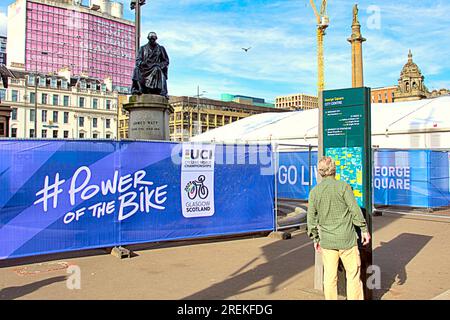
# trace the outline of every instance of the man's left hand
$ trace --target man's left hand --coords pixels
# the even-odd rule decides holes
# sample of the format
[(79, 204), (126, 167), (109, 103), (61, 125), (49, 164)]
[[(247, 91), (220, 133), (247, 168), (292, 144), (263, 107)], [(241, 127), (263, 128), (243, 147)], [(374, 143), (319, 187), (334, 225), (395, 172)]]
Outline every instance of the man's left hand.
[(363, 246), (367, 245), (367, 243), (368, 245), (371, 239), (371, 237), (369, 233), (370, 232), (362, 232), (361, 235), (361, 241)]

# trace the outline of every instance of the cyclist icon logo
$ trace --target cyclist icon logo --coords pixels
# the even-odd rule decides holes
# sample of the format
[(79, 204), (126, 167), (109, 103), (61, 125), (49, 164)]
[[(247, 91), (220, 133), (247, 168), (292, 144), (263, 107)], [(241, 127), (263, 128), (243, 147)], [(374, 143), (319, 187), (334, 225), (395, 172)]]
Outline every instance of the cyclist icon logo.
[(197, 196), (201, 199), (206, 199), (207, 197), (209, 192), (207, 187), (203, 184), (205, 180), (205, 176), (204, 175), (200, 175), (197, 180), (192, 181), (188, 182), (185, 188), (185, 190), (190, 200), (194, 200)]

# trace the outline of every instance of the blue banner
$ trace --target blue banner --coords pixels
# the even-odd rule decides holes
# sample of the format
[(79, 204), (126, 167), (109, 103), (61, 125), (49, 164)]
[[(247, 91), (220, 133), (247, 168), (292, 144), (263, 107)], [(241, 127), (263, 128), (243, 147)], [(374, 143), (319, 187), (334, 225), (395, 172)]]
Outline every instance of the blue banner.
[(294, 199), (307, 200), (309, 193), (309, 186), (314, 187), (317, 183), (317, 152), (299, 151), (301, 152), (280, 152), (278, 155), (278, 185), (277, 194), (279, 198)]
[[(226, 153), (223, 147), (215, 146), (202, 153), (201, 146), (191, 152), (188, 161), (183, 158), (183, 145), (163, 142), (67, 141), (19, 141), (9, 140), (0, 142), (0, 259), (74, 250), (148, 242), (232, 234), (268, 230), (274, 230), (274, 173), (265, 167), (271, 167), (271, 163), (258, 161), (263, 153), (270, 162), (271, 151), (269, 146), (260, 146), (256, 149), (245, 146), (227, 146)], [(182, 185), (182, 165), (187, 163), (200, 164), (205, 163), (206, 156), (216, 157), (210, 175), (190, 170), (188, 185)], [(231, 153), (237, 156), (234, 161), (217, 161), (227, 157)], [(182, 202), (182, 192), (188, 193), (188, 201)], [(182, 214), (182, 207), (192, 213), (187, 217)], [(211, 213), (207, 216), (199, 214), (205, 209)]]
[[(447, 151), (417, 150), (394, 150), (382, 149), (374, 152), (373, 182), (374, 198), (375, 205), (385, 205), (430, 208), (442, 207), (450, 205), (450, 185), (449, 170), (450, 156)], [(307, 200), (309, 194), (308, 179), (309, 175), (308, 152), (297, 152), (279, 153), (278, 180), (278, 198)], [(317, 184), (317, 152), (311, 152), (312, 187)]]

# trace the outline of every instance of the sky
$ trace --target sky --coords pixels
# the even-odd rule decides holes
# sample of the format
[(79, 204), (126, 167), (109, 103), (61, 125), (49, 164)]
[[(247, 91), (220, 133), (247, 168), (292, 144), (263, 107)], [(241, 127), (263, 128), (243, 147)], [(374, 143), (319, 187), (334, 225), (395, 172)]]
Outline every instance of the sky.
[[(218, 99), (221, 93), (228, 93), (259, 97), (273, 102), (276, 96), (299, 93), (317, 94), (317, 62), (316, 19), (308, 0), (147, 0), (147, 4), (142, 7), (142, 22), (141, 45), (145, 43), (148, 32), (155, 31), (158, 35), (158, 42), (166, 48), (170, 58), (168, 87), (170, 95), (197, 95), (197, 85), (206, 97)], [(425, 76), (425, 83), (430, 90), (450, 87), (450, 18), (450, 0), (429, 0), (415, 1), (359, 0), (358, 5), (362, 34), (368, 40), (363, 44), (364, 74), (365, 85), (371, 87), (397, 85), (402, 67), (407, 62), (408, 50), (412, 51), (414, 60)], [(325, 37), (325, 89), (351, 87), (351, 47), (347, 39), (351, 35), (352, 10), (356, 0), (328, 0), (328, 13), (330, 24)], [(6, 33), (6, 7), (10, 0), (0, 0), (0, 33)], [(124, 5), (124, 14), (127, 19), (134, 20), (134, 11), (129, 10), (129, 1), (122, 1)], [(320, 7), (321, 0), (315, 0), (316, 5)], [(246, 53), (242, 48), (252, 47)]]

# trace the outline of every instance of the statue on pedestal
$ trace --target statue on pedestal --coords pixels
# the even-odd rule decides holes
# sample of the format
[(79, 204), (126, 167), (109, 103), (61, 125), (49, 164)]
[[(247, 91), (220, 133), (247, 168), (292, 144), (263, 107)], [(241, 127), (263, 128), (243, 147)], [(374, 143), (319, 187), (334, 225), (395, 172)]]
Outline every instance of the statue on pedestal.
[(359, 24), (358, 18), (358, 14), (359, 10), (358, 11), (358, 6), (356, 3), (353, 8), (353, 25)]
[(160, 45), (156, 42), (157, 36), (155, 32), (150, 32), (147, 37), (149, 41), (148, 43), (140, 48), (138, 55), (136, 58), (136, 63), (132, 79), (132, 88), (131, 93), (136, 95), (145, 94), (151, 94), (160, 95), (168, 98), (167, 84), (169, 59), (168, 55), (164, 47)]

